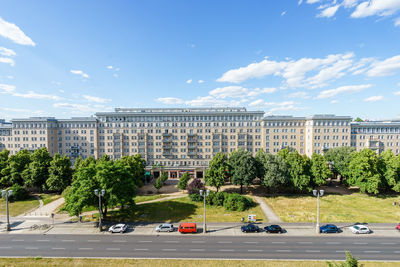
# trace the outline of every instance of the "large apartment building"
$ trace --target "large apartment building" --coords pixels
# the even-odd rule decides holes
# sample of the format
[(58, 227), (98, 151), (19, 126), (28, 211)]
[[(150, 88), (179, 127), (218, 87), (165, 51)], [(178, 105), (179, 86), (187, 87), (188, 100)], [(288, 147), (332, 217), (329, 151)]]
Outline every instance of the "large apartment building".
[(116, 108), (114, 112), (100, 112), (91, 117), (83, 117), (67, 119), (43, 118), (14, 119), (9, 123), (0, 120), (0, 150), (9, 149), (13, 155), (22, 149), (34, 150), (40, 147), (47, 147), (52, 155), (56, 153), (67, 155), (73, 160), (79, 157), (86, 158), (91, 156), (95, 158), (107, 155), (114, 159), (127, 155), (140, 154), (146, 161), (148, 169), (158, 174), (161, 167), (172, 177), (178, 177), (187, 170), (197, 177), (202, 177), (212, 157), (218, 152), (229, 153), (240, 148), (255, 154), (260, 149), (273, 154), (286, 147), (294, 148), (300, 153), (310, 156), (314, 153), (324, 153), (327, 149), (344, 146), (352, 146), (359, 150), (366, 147), (376, 149), (378, 153), (390, 148), (397, 155), (399, 150), (400, 121), (380, 122), (353, 122), (350, 116), (316, 115), (309, 117), (275, 116), (264, 116), (264, 111), (249, 111), (244, 108), (142, 108)]

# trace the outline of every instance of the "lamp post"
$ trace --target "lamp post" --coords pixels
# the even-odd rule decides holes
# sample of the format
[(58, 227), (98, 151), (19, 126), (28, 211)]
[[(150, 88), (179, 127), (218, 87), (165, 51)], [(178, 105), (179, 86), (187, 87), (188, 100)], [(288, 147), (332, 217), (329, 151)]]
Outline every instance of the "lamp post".
[(200, 195), (203, 197), (204, 201), (204, 217), (203, 230), (203, 234), (206, 234), (207, 230), (206, 229), (206, 203), (205, 199), (206, 201), (206, 196), (208, 196), (210, 192), (210, 190), (199, 190)]
[(313, 195), (317, 197), (317, 216), (316, 233), (318, 234), (320, 233), (319, 218), (320, 211), (319, 210), (319, 199), (321, 195), (321, 198), (324, 194), (324, 190), (313, 190)]
[(11, 229), (9, 219), (9, 214), (8, 201), (8, 197), (11, 196), (13, 191), (11, 190), (2, 190), (2, 195), (3, 199), (5, 196), (6, 200), (6, 206), (7, 222), (6, 231), (10, 231)]
[(99, 197), (99, 229), (100, 233), (102, 231), (102, 227), (101, 214), (102, 213), (101, 210), (101, 197), (105, 195), (105, 189), (103, 189), (100, 191), (97, 189), (94, 190), (95, 195)]

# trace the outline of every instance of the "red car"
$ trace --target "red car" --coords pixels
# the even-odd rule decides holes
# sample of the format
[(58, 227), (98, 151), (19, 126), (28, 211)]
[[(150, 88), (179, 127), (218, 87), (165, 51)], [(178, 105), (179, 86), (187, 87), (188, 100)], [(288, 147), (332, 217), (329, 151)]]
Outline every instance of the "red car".
[(396, 226), (396, 229), (400, 231), (400, 224), (399, 222)]

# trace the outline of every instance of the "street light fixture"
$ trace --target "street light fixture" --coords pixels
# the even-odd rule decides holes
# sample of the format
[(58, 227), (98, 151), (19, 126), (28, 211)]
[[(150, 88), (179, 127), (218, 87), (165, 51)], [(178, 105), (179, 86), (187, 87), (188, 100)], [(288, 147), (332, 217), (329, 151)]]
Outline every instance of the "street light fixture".
[(2, 190), (2, 195), (3, 199), (5, 196), (6, 200), (6, 206), (7, 222), (6, 231), (10, 231), (11, 229), (9, 219), (9, 214), (8, 201), (8, 197), (11, 196), (13, 191), (11, 190)]
[(101, 212), (101, 197), (105, 195), (105, 189), (103, 189), (100, 191), (97, 189), (94, 190), (95, 195), (99, 197), (99, 229), (100, 233), (102, 231), (102, 227)]
[(208, 196), (210, 192), (210, 190), (199, 190), (200, 196), (202, 196), (204, 200), (204, 217), (203, 230), (203, 234), (206, 234), (207, 230), (206, 229), (206, 203), (205, 199), (206, 201), (206, 196)]
[(321, 195), (321, 198), (324, 194), (324, 190), (313, 190), (313, 195), (317, 197), (317, 216), (316, 233), (318, 234), (320, 233), (319, 214), (320, 214), (319, 207), (319, 199)]

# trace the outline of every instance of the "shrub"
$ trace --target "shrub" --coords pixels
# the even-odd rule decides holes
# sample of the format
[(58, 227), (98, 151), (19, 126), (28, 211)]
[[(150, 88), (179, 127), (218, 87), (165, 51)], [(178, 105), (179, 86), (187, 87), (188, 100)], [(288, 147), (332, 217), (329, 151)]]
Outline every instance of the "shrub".
[(189, 194), (199, 193), (200, 188), (201, 189), (204, 189), (204, 184), (200, 179), (196, 178), (187, 186), (188, 194), (191, 195)]
[(208, 196), (206, 198), (206, 204), (209, 205), (215, 205), (214, 202), (215, 192), (211, 191), (210, 191)]
[(202, 196), (199, 195), (201, 194), (195, 193), (191, 194), (189, 194), (189, 197), (192, 201), (199, 202), (203, 200)]
[(251, 207), (253, 205), (253, 201), (250, 198), (246, 197), (243, 196), (236, 193), (231, 193), (233, 194), (227, 194), (227, 196), (225, 196), (224, 204), (223, 205), (226, 210), (231, 211), (244, 211)]
[(166, 184), (164, 183), (168, 180), (168, 176), (166, 172), (162, 172), (161, 176), (160, 177), (163, 184)]
[(213, 205), (219, 206), (223, 206), (225, 198), (228, 194), (224, 192), (218, 192), (214, 194), (213, 199)]
[(161, 176), (160, 177), (156, 179), (154, 186), (156, 189), (158, 193), (159, 189), (163, 186), (163, 182)]
[(25, 187), (21, 186), (18, 184), (14, 184), (8, 189), (13, 191), (11, 196), (10, 199), (11, 200), (16, 200), (14, 201), (20, 200), (24, 200), (28, 198), (29, 198), (29, 193)]
[(185, 190), (186, 189), (188, 185), (188, 181), (190, 180), (190, 177), (188, 173), (186, 171), (179, 180), (178, 183), (177, 187), (181, 190)]

